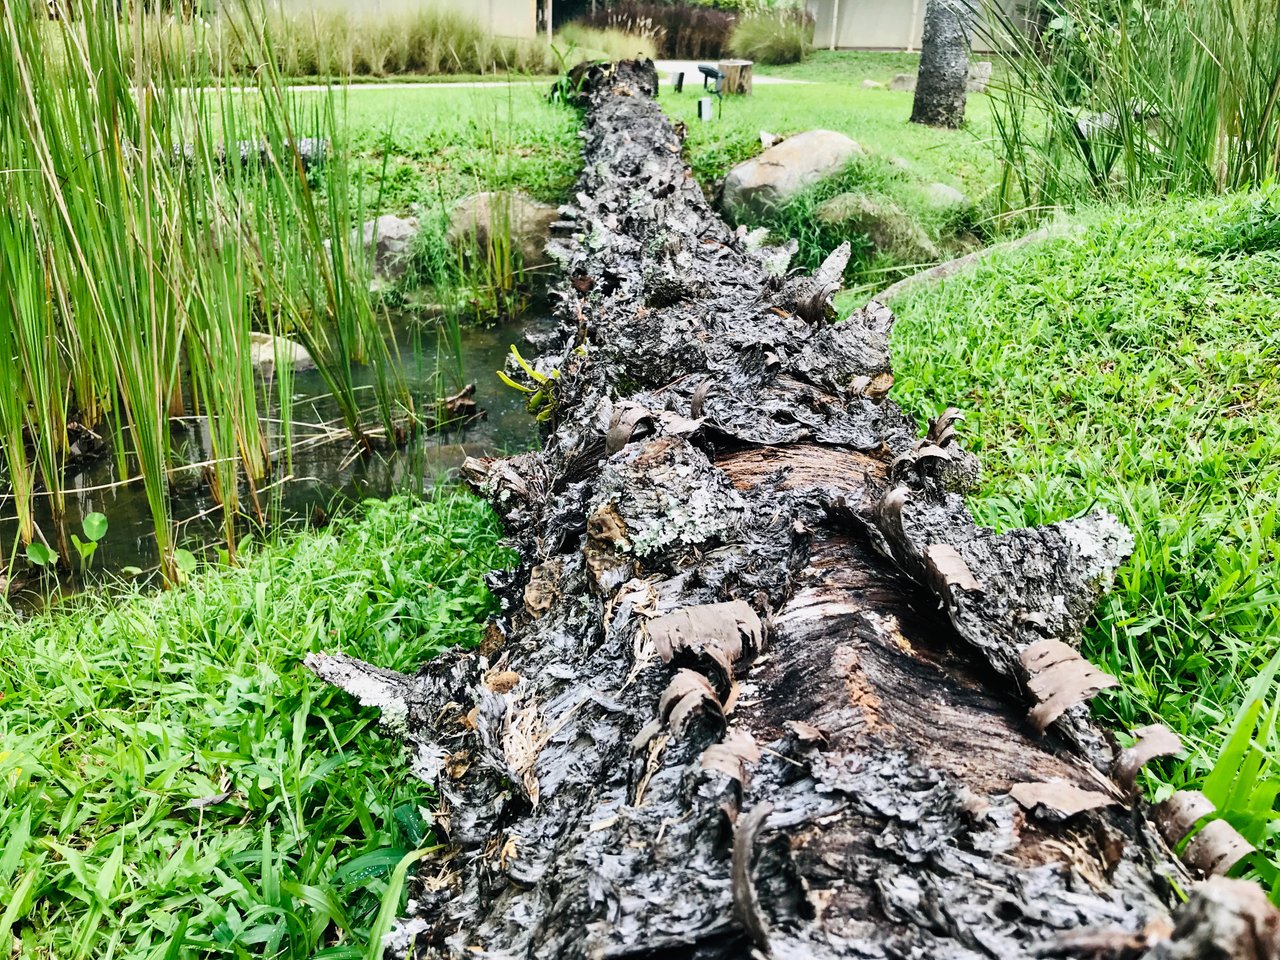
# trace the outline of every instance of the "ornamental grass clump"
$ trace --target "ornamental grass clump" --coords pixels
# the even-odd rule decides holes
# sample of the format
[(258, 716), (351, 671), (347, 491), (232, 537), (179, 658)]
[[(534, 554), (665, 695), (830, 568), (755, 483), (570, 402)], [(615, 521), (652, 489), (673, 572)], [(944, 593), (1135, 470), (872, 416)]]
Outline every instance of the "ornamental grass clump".
[[(72, 435), (102, 437), (115, 453), (121, 480), (142, 483), (154, 526), (160, 568), (168, 582), (177, 577), (169, 485), (175, 462), (170, 429), (175, 417), (200, 416), (209, 423), (208, 482), (223, 511), (228, 550), (234, 555), (236, 516), (243, 493), (257, 506), (256, 489), (274, 467), (262, 421), (273, 400), (252, 373), (248, 346), (254, 329), (302, 341), (339, 402), (346, 428), (358, 445), (370, 450), (376, 437), (398, 437), (416, 421), (383, 322), (370, 303), (365, 258), (350, 230), (362, 217), (362, 200), (339, 147), (336, 98), (331, 91), (304, 109), (269, 66), (236, 86), (207, 86), (208, 65), (157, 17), (141, 10), (122, 16), (113, 0), (84, 0), (73, 19), (51, 22), (24, 3), (0, 8), (0, 277), (0, 432), (3, 468), (18, 513), (20, 541), (38, 541), (68, 559), (63, 517)], [(372, 410), (357, 397), (352, 368), (365, 362), (375, 371)], [(241, 42), (258, 45), (270, 65), (274, 39), (262, 25)], [(48, 498), (53, 523), (43, 530), (35, 521), (34, 499)], [(281, 377), (279, 407), (287, 410), (288, 377)], [(128, 50), (147, 48), (153, 56), (131, 57)]]
[(768, 65), (800, 63), (810, 51), (814, 32), (814, 19), (803, 9), (761, 10), (744, 16), (735, 25), (728, 43), (728, 51), (732, 56)]
[(978, 20), (1007, 64), (1007, 79), (992, 87), (999, 149), (1005, 167), (1001, 193), (1006, 209), (1036, 214), (1089, 199), (1138, 200), (1171, 193), (1213, 194), (1257, 186), (1274, 177), (1280, 167), (1280, 19), (1269, 0), (1159, 0), (1139, 4), (1128, 0), (1061, 0), (1041, 30), (1031, 30), (997, 12)]

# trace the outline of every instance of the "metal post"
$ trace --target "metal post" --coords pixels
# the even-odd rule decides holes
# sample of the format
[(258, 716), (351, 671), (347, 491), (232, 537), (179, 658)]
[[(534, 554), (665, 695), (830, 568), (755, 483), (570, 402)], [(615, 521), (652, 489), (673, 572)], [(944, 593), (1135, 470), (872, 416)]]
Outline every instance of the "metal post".
[(553, 43), (553, 0), (544, 0), (544, 5), (546, 24), (547, 41), (549, 46)]
[(917, 26), (919, 22), (920, 12), (920, 0), (914, 0), (909, 34), (906, 39), (905, 50), (912, 53), (914, 49), (914, 42)]
[(837, 43), (837, 36), (839, 25), (839, 18), (840, 0), (833, 0), (833, 9), (831, 25), (831, 33), (829, 43), (829, 50), (835, 51)]

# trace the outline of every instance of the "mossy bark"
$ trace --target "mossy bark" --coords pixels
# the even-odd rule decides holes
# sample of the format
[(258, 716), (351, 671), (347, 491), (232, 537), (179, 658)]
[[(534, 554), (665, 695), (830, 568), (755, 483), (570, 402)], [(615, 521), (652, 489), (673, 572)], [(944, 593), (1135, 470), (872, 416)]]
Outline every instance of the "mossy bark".
[(555, 373), (555, 415), (544, 449), (505, 460), (469, 461), (466, 475), (499, 511), (522, 562), (493, 582), (504, 607), (481, 650), (449, 652), (406, 677), (341, 656), (311, 656), (311, 669), (375, 706), (409, 746), (411, 767), (439, 789), (435, 831), (445, 851), (422, 869), (390, 946), (425, 958), (967, 958), (1095, 957), (1274, 956), (1277, 918), (1255, 886), (1223, 880), (1196, 894), (1175, 933), (1178, 891), (1196, 888), (1133, 792), (1132, 772), (1168, 738), (1120, 755), (1081, 701), (1109, 682), (1071, 649), (1130, 541), (1107, 513), (999, 536), (975, 526), (959, 494), (977, 468), (956, 442), (954, 413), (933, 420), (924, 436), (889, 397), (891, 313), (875, 302), (836, 323), (830, 306), (846, 250), (809, 278), (787, 272), (785, 250), (758, 248), (714, 214), (682, 161), (680, 138), (656, 105), (653, 65), (628, 63), (584, 75), (586, 172), (557, 229), (559, 331), (542, 342), (541, 373)]

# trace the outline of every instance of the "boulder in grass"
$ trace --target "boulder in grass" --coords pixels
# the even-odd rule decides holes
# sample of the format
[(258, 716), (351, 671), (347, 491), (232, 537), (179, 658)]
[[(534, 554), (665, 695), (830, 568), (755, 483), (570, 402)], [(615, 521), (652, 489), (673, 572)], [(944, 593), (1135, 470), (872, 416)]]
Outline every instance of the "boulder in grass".
[(394, 282), (404, 275), (409, 263), (412, 245), (420, 230), (417, 218), (402, 218), (391, 215), (384, 215), (367, 222), (359, 229), (359, 237), (367, 256), (371, 275), (376, 284), (380, 282)]
[(840, 228), (866, 236), (876, 251), (887, 253), (902, 261), (920, 263), (938, 260), (940, 251), (918, 223), (891, 201), (851, 192), (837, 195), (821, 203), (815, 211), (817, 219), (827, 225)]
[(915, 74), (901, 73), (894, 76), (889, 85), (890, 90), (901, 92), (912, 92), (916, 89), (917, 77)]
[(805, 189), (825, 177), (838, 173), (854, 158), (867, 156), (862, 147), (844, 134), (827, 130), (814, 130), (791, 136), (752, 159), (738, 165), (729, 172), (723, 187), (723, 206), (732, 217), (762, 213), (780, 206)]
[(884, 88), (885, 84), (881, 82), (869, 78), (863, 80), (860, 86), (864, 89), (880, 89)]
[(486, 251), (496, 237), (506, 234), (510, 239), (512, 253), (519, 256), (521, 269), (527, 270), (545, 267), (553, 263), (545, 249), (549, 236), (551, 224), (559, 219), (558, 208), (539, 202), (519, 191), (492, 191), (471, 195), (459, 201), (452, 214), (446, 237), (452, 246), (466, 250), (473, 246)]
[(939, 182), (935, 182), (926, 185), (923, 189), (925, 197), (932, 206), (943, 209), (947, 209), (967, 206), (969, 202), (965, 194), (959, 190), (947, 184)]
[(313, 369), (317, 366), (310, 354), (303, 346), (285, 338), (275, 336), (264, 332), (252, 331), (250, 335), (250, 360), (255, 370), (267, 377), (273, 376), (278, 358), (290, 364), (295, 373)]

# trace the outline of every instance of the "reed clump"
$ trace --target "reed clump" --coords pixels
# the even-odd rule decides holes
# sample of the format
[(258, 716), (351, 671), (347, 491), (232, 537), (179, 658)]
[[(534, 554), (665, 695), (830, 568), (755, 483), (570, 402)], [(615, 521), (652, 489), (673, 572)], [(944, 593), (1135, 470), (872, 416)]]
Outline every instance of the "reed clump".
[(736, 23), (728, 42), (728, 51), (732, 56), (768, 65), (800, 63), (811, 50), (815, 24), (812, 15), (802, 8), (780, 8), (769, 10), (763, 10), (745, 15)]
[[(174, 459), (170, 418), (188, 412), (208, 419), (210, 486), (223, 508), (228, 551), (234, 556), (234, 523), (245, 494), (258, 512), (257, 486), (274, 468), (263, 419), (273, 400), (251, 367), (249, 341), (254, 330), (303, 342), (338, 400), (348, 432), (367, 450), (378, 436), (398, 436), (416, 421), (388, 336), (369, 299), (364, 252), (351, 229), (362, 217), (361, 193), (338, 147), (338, 99), (332, 92), (304, 104), (293, 98), (269, 65), (237, 86), (205, 86), (207, 63), (161, 20), (140, 12), (123, 18), (112, 0), (83, 0), (76, 20), (51, 23), (22, 4), (0, 8), (0, 277), (0, 432), (4, 476), (20, 521), (19, 541), (39, 540), (67, 557), (63, 517), (71, 425), (109, 439), (122, 475), (143, 483), (154, 525), (161, 571), (170, 582), (178, 576), (168, 490)], [(375, 372), (372, 410), (357, 399), (352, 368), (367, 362)], [(240, 38), (272, 64), (275, 38), (262, 26)], [(323, 169), (309, 168), (298, 145), (326, 144)], [(34, 498), (48, 497), (54, 522), (48, 531), (35, 522)], [(277, 408), (288, 411), (288, 375), (277, 378)]]
[(1005, 81), (993, 87), (999, 149), (1004, 167), (1001, 196), (1007, 210), (1035, 214), (1087, 200), (1137, 201), (1171, 193), (1213, 194), (1257, 186), (1274, 177), (1280, 165), (1280, 20), (1269, 0), (1158, 0), (1139, 4), (1124, 0), (1059, 0), (1054, 15), (1032, 29), (993, 10), (981, 19), (1008, 67)]

